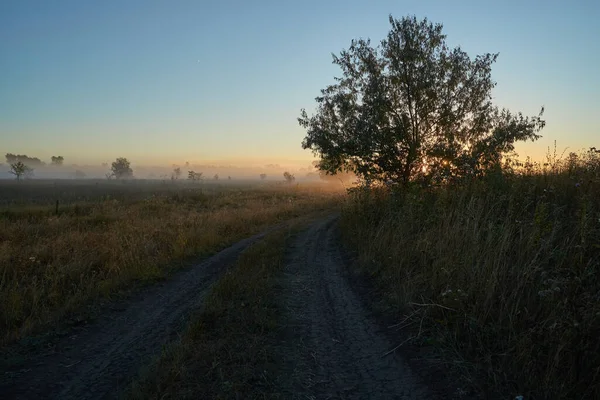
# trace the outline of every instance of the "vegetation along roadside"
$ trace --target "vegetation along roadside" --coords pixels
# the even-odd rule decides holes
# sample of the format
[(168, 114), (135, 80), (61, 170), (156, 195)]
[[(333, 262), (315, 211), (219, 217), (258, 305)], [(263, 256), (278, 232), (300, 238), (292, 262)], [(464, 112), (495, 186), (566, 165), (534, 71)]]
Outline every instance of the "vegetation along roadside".
[(597, 339), (600, 334), (600, 306), (598, 276), (600, 269), (600, 181), (598, 172), (583, 165), (565, 165), (529, 173), (512, 174), (507, 171), (482, 180), (451, 186), (391, 190), (382, 188), (370, 191), (356, 190), (344, 207), (341, 222), (345, 239), (358, 253), (356, 268), (374, 284), (383, 306), (405, 328), (400, 337), (411, 336), (413, 343), (432, 344), (444, 353), (446, 362), (489, 398), (506, 398), (507, 392), (530, 399), (561, 398), (599, 398), (600, 350)]
[[(156, 184), (153, 190), (146, 188), (142, 195), (120, 198), (116, 196), (104, 197), (104, 186), (90, 183), (92, 196), (63, 206), (56, 214), (51, 197), (47, 204), (4, 206), (0, 212), (0, 305), (0, 342), (6, 343), (23, 337), (54, 321), (64, 321), (94, 299), (108, 299), (135, 286), (164, 278), (173, 271), (279, 222), (335, 205), (339, 195), (315, 186), (284, 186), (203, 188), (186, 185), (175, 185), (165, 190), (164, 185)], [(62, 190), (71, 190), (66, 182)]]

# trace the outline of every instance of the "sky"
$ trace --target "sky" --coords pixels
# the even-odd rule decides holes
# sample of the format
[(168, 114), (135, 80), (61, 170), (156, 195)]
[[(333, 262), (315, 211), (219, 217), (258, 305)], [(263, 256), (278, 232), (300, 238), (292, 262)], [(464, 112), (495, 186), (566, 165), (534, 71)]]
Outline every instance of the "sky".
[(414, 15), (443, 23), (448, 44), (461, 47), (471, 55), (500, 52), (491, 74), (497, 83), (493, 96), (496, 105), (536, 116), (543, 104), (547, 125), (539, 142), (516, 146), (520, 155), (540, 158), (556, 140), (558, 153), (599, 145), (600, 78), (597, 73), (600, 62), (600, 2), (592, 0), (560, 1), (405, 1), (353, 0), (259, 1), (227, 0), (213, 1), (121, 0), (93, 1), (4, 0), (0, 2), (0, 152), (22, 153), (48, 160), (51, 155), (63, 155), (67, 163), (102, 163), (123, 155), (136, 164), (158, 164), (211, 161), (244, 164), (274, 162), (307, 164), (312, 158), (311, 152), (300, 147), (305, 133), (296, 121), (302, 107), (313, 111), (319, 90), (332, 83), (339, 71), (331, 62), (331, 54), (347, 48), (353, 38), (369, 38), (378, 43), (389, 31), (388, 16)]

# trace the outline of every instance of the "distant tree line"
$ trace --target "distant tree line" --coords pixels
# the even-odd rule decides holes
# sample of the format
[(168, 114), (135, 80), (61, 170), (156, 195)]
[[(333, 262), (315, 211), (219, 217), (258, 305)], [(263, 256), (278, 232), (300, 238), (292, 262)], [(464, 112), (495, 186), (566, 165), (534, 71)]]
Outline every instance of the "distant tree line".
[[(41, 167), (47, 164), (37, 157), (31, 157), (24, 154), (20, 154), (6, 153), (5, 156), (6, 161), (9, 165), (14, 163), (21, 162), (30, 167)], [(51, 165), (62, 166), (64, 162), (64, 157), (59, 155), (60, 156), (51, 156)]]
[(22, 154), (16, 154), (8, 153), (4, 156), (8, 164), (15, 164), (13, 163), (21, 162), (26, 165), (30, 167), (38, 167), (46, 164), (37, 157), (30, 157), (26, 155)]
[(9, 173), (15, 176), (15, 178), (19, 181), (24, 178), (32, 178), (34, 174), (34, 170), (33, 166), (42, 166), (46, 164), (36, 157), (30, 157), (24, 154), (20, 154), (6, 153), (5, 158), (10, 168)]

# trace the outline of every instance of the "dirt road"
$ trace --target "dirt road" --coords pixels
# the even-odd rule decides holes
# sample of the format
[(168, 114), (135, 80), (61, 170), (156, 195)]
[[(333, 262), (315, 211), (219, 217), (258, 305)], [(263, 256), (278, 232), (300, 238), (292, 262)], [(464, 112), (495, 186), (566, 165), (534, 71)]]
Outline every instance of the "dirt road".
[[(391, 351), (395, 345), (386, 339), (344, 276), (344, 266), (335, 232), (337, 216), (332, 216), (313, 224), (295, 237), (287, 251), (286, 266), (277, 291), (285, 311), (282, 338), (278, 358), (282, 364), (276, 384), (286, 398), (321, 399), (432, 399), (426, 386), (420, 383), (405, 362)], [(4, 399), (94, 399), (117, 398), (124, 387), (143, 365), (180, 331), (186, 316), (201, 302), (211, 285), (228, 265), (232, 264), (243, 250), (261, 238), (262, 234), (242, 241), (214, 256), (201, 264), (178, 275), (168, 282), (144, 291), (118, 311), (108, 313), (92, 324), (73, 332), (59, 341), (51, 351), (33, 356), (17, 370), (0, 371), (0, 397)]]
[(336, 217), (332, 217), (312, 225), (310, 229), (298, 236), (288, 254), (288, 260), (281, 286), (287, 316), (285, 340), (281, 355), (286, 361), (284, 376), (291, 377), (287, 382), (289, 398), (316, 399), (429, 399), (433, 396), (412, 372), (407, 364), (391, 351), (395, 346), (387, 340), (346, 279), (344, 264), (336, 234)]

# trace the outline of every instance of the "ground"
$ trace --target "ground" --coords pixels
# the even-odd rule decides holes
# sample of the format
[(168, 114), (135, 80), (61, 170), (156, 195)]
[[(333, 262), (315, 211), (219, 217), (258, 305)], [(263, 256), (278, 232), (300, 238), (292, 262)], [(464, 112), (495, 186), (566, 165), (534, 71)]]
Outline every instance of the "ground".
[[(283, 312), (281, 330), (275, 350), (279, 365), (274, 381), (275, 391), (285, 398), (343, 399), (378, 398), (419, 399), (433, 397), (426, 384), (420, 380), (400, 354), (394, 351), (396, 344), (390, 342), (348, 281), (336, 233), (337, 214), (332, 214), (311, 223), (309, 227), (292, 236), (286, 247), (284, 267), (278, 279), (278, 293)], [(57, 339), (48, 341), (46, 349), (27, 354), (18, 364), (3, 372), (0, 387), (6, 398), (24, 398), (89, 399), (118, 398), (140, 368), (160, 354), (162, 347), (172, 340), (184, 329), (187, 317), (198, 307), (213, 284), (248, 246), (260, 240), (269, 232), (283, 229), (283, 225), (276, 225), (269, 230), (239, 242), (165, 282), (143, 290), (109, 310), (96, 320), (67, 330)]]

